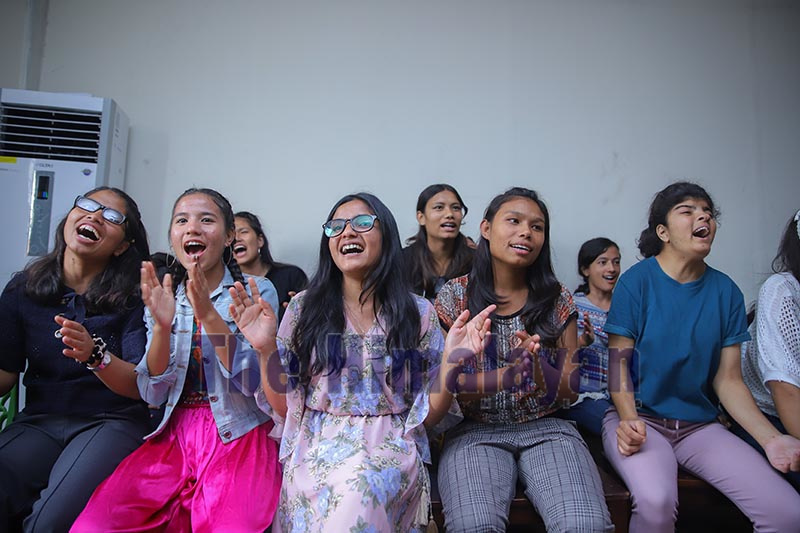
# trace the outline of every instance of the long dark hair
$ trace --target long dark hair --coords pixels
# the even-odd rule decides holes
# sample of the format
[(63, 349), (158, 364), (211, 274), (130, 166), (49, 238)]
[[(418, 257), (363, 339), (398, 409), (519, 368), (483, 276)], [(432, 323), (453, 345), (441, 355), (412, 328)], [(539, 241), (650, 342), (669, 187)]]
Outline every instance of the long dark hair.
[(245, 220), (255, 233), (257, 237), (261, 237), (265, 243), (260, 247), (259, 256), (261, 262), (271, 268), (283, 266), (283, 264), (275, 261), (271, 255), (268, 239), (264, 231), (259, 218), (253, 213), (246, 211), (240, 211), (235, 213), (235, 218), (241, 218)]
[[(125, 240), (131, 244), (123, 253), (117, 256), (112, 255), (105, 269), (91, 281), (84, 297), (88, 311), (92, 313), (107, 313), (134, 307), (139, 297), (139, 287), (141, 262), (149, 258), (149, 248), (146, 230), (142, 222), (139, 209), (135, 201), (123, 191), (117, 188), (102, 186), (86, 192), (83, 196), (90, 196), (99, 191), (110, 190), (125, 202), (126, 220), (123, 224), (125, 231)], [(59, 223), (56, 230), (54, 248), (50, 253), (30, 263), (25, 269), (25, 294), (38, 302), (46, 304), (58, 303), (64, 290), (63, 279), (63, 263), (66, 246), (64, 231), (68, 214)]]
[(778, 252), (772, 263), (773, 272), (790, 272), (800, 282), (800, 210), (788, 222), (784, 231), (779, 247)]
[(656, 194), (650, 206), (648, 218), (648, 225), (641, 233), (637, 243), (641, 254), (645, 259), (659, 254), (663, 248), (663, 243), (659, 238), (656, 231), (658, 226), (667, 224), (667, 216), (671, 209), (688, 198), (700, 199), (706, 201), (715, 219), (719, 219), (720, 213), (715, 207), (713, 200), (704, 188), (697, 184), (684, 181), (679, 181), (671, 184)]
[[(362, 303), (374, 295), (374, 307), (386, 326), (386, 347), (392, 358), (394, 371), (402, 368), (411, 353), (419, 345), (420, 319), (418, 310), (404, 277), (397, 274), (402, 264), (400, 237), (395, 220), (389, 209), (374, 195), (362, 192), (345, 196), (334, 205), (328, 216), (328, 221), (342, 204), (356, 200), (364, 202), (377, 217), (376, 229), (381, 232), (382, 250), (379, 263), (367, 274), (359, 299)], [(292, 336), (292, 341), (298, 361), (301, 382), (307, 383), (311, 376), (325, 372), (329, 374), (339, 373), (345, 364), (345, 355), (340, 343), (345, 327), (345, 317), (342, 288), (343, 277), (333, 260), (328, 243), (329, 239), (323, 235), (320, 242), (318, 269), (310, 281), (303, 301), (302, 310)], [(316, 357), (312, 365), (310, 360), (315, 349)]]
[[(550, 245), (550, 217), (546, 206), (535, 191), (526, 188), (514, 187), (493, 198), (486, 210), (483, 218), (491, 223), (502, 205), (517, 198), (527, 198), (536, 203), (545, 218), (544, 241), (538, 257), (527, 269), (528, 296), (521, 312), (521, 317), (527, 332), (539, 334), (543, 344), (554, 346), (562, 332), (552, 323), (551, 314), (562, 289), (555, 275), (552, 267)], [(467, 289), (467, 295), (470, 313), (474, 316), (487, 306), (502, 301), (495, 292), (491, 252), (488, 241), (481, 236), (478, 243)]]
[[(406, 243), (409, 247), (406, 267), (409, 281), (414, 292), (426, 296), (433, 295), (438, 277), (433, 257), (427, 244), (427, 232), (425, 226), (420, 225), (417, 234), (407, 239)], [(465, 236), (460, 231), (455, 239), (453, 255), (443, 277), (450, 279), (466, 274), (471, 270), (474, 252), (468, 244)], [(434, 184), (425, 188), (418, 197), (416, 211), (424, 213), (428, 202), (435, 195), (443, 191), (450, 191), (455, 195), (466, 217), (468, 209), (456, 189), (449, 184)]]
[[(220, 210), (226, 231), (232, 234), (235, 233), (235, 225), (234, 214), (230, 202), (222, 194), (215, 190), (208, 188), (189, 188), (182, 193), (175, 201), (171, 212), (173, 216), (179, 201), (187, 196), (195, 194), (202, 194), (208, 196)], [(165, 265), (173, 280), (173, 291), (176, 292), (178, 287), (186, 278), (187, 271), (183, 265), (172, 256), (167, 256), (168, 263)], [(234, 280), (244, 283), (244, 277), (239, 266), (233, 255), (231, 246), (226, 246), (223, 251), (221, 260), (231, 273)], [(170, 217), (170, 228), (173, 223)]]
[(598, 237), (589, 240), (583, 243), (579, 251), (578, 258), (578, 273), (581, 277), (583, 281), (574, 292), (576, 293), (581, 292), (588, 295), (590, 291), (588, 277), (582, 271), (587, 268), (602, 254), (612, 247), (619, 249), (619, 246), (613, 241), (604, 237)]

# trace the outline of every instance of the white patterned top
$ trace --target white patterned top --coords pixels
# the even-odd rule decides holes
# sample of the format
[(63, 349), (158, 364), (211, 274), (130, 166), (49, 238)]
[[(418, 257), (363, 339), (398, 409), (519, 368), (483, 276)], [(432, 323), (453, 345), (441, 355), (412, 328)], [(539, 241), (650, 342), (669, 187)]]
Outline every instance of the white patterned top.
[(744, 380), (750, 389), (760, 409), (764, 412), (778, 417), (770, 391), (766, 384), (769, 381), (780, 381), (789, 383), (800, 388), (800, 282), (790, 273), (785, 272), (772, 275), (766, 280), (759, 292), (755, 321), (750, 327), (752, 340), (742, 344), (742, 369)]

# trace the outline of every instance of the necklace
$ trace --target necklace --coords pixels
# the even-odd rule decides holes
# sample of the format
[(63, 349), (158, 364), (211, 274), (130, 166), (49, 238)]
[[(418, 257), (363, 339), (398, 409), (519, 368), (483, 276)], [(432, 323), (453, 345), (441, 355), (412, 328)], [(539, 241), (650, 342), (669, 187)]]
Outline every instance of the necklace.
[(347, 303), (345, 299), (342, 299), (346, 312), (350, 319), (350, 321), (356, 331), (362, 338), (366, 337), (366, 333), (371, 329), (372, 323), (371, 319), (369, 325), (365, 330), (361, 323), (363, 320), (363, 318), (355, 313), (353, 311)]

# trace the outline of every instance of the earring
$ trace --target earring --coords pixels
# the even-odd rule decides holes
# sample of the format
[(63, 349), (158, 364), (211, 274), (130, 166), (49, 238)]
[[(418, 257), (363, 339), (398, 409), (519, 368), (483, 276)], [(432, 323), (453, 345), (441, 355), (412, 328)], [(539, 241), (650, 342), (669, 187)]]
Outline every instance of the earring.
[(262, 254), (261, 253), (261, 248), (258, 248), (258, 255)]
[(167, 255), (167, 261), (165, 265), (168, 270), (171, 270), (175, 263), (177, 259), (176, 255), (173, 248), (171, 244), (170, 244), (169, 248), (169, 252), (165, 255)]

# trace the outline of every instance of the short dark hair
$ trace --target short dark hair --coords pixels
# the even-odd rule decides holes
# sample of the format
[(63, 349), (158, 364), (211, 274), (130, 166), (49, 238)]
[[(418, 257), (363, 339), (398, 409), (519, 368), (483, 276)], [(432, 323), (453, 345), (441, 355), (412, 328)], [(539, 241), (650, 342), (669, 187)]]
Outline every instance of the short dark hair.
[(649, 208), (648, 225), (641, 233), (637, 243), (641, 254), (645, 259), (659, 254), (663, 248), (663, 242), (659, 239), (656, 230), (659, 225), (666, 225), (668, 214), (672, 208), (688, 198), (700, 199), (706, 201), (715, 219), (719, 218), (720, 212), (715, 206), (711, 197), (704, 188), (697, 184), (685, 181), (680, 181), (671, 184), (657, 193), (653, 199)]

